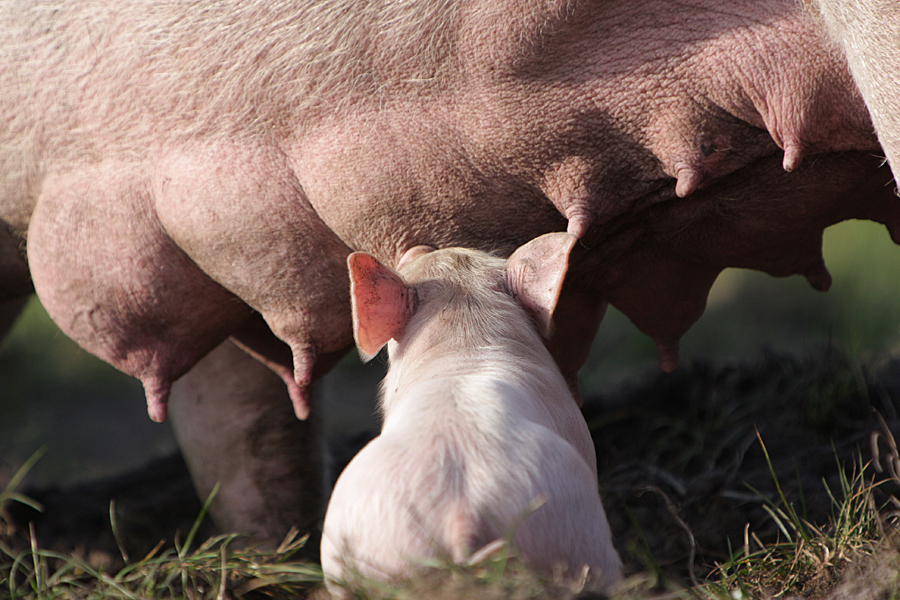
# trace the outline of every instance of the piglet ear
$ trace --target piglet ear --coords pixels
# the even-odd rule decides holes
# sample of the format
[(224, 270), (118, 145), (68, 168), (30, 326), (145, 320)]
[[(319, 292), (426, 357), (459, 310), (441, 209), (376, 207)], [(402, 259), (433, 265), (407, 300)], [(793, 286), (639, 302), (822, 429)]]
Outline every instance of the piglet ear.
[(354, 337), (361, 355), (365, 361), (371, 360), (390, 339), (398, 337), (406, 326), (414, 311), (415, 293), (413, 289), (407, 287), (396, 273), (381, 264), (371, 255), (361, 252), (349, 254), (348, 261), (351, 283), (351, 294)]
[(507, 262), (506, 274), (508, 290), (535, 319), (543, 336), (549, 336), (552, 325), (552, 318), (567, 270), (569, 255), (577, 239), (575, 235), (568, 233), (550, 233), (536, 238), (522, 246), (514, 252)]

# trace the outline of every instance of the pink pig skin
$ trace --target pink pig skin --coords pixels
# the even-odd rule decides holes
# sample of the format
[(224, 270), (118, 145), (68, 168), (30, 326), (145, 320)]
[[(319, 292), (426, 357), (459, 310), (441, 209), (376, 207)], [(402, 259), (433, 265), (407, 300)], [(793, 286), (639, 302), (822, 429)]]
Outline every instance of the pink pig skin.
[[(724, 267), (748, 267), (779, 275), (802, 273), (820, 290), (829, 284), (819, 245), (824, 227), (847, 218), (875, 218), (900, 233), (900, 211), (884, 191), (871, 120), (838, 48), (830, 43), (819, 20), (792, 0), (602, 3), (526, 0), (460, 3), (275, 2), (223, 0), (202, 5), (138, 0), (45, 3), (27, 0), (0, 5), (0, 235), (26, 251), (35, 289), (55, 322), (82, 347), (144, 382), (151, 416), (163, 419), (170, 385), (257, 312), (289, 353), (276, 344), (242, 343), (285, 379), (298, 416), (304, 416), (320, 358), (351, 346), (345, 260), (352, 250), (368, 251), (390, 265), (415, 244), (509, 251), (540, 234), (567, 229), (584, 243), (571, 273), (576, 297), (559, 316), (559, 364), (571, 382), (608, 302), (657, 341), (664, 370), (678, 366), (678, 340), (703, 312), (708, 289)], [(31, 292), (19, 251), (8, 263), (1, 250), (0, 297)]]
[[(895, 180), (900, 178), (900, 36), (897, 31), (900, 20), (900, 4), (891, 1), (877, 0), (814, 0), (812, 4), (818, 9), (829, 31), (844, 52), (851, 72), (867, 107), (882, 147), (895, 175)], [(895, 234), (895, 240), (900, 238)]]
[(371, 357), (387, 342), (391, 363), (382, 387), (383, 432), (357, 455), (338, 479), (326, 514), (321, 551), (323, 569), (333, 593), (342, 594), (338, 582), (363, 577), (383, 579), (412, 577), (421, 559), (439, 557), (465, 564), (473, 555), (486, 554), (505, 536), (512, 535), (514, 551), (531, 567), (549, 576), (562, 574), (567, 581), (577, 580), (589, 567), (589, 584), (606, 589), (621, 578), (621, 568), (598, 492), (594, 446), (568, 386), (542, 341), (558, 297), (575, 235), (562, 233), (543, 235), (517, 250), (508, 261), (475, 250), (449, 249), (426, 253), (414, 248), (415, 258), (401, 260), (400, 276), (363, 252), (349, 256), (355, 332), (362, 355)]
[[(229, 415), (227, 406), (293, 401), (296, 416), (310, 413), (310, 383), (353, 343), (345, 256), (362, 249), (390, 266), (417, 244), (508, 252), (543, 233), (566, 230), (579, 236), (548, 347), (571, 385), (609, 303), (656, 341), (664, 370), (678, 367), (678, 340), (703, 313), (711, 286), (723, 268), (752, 268), (778, 276), (802, 274), (820, 291), (831, 283), (821, 252), (822, 230), (844, 219), (881, 221), (900, 242), (900, 206), (882, 151), (895, 168), (900, 156), (897, 3), (871, 0), (728, 0), (577, 2), (566, 0), (499, 0), (394, 2), (230, 0), (179, 2), (148, 0), (0, 1), (0, 303), (37, 292), (52, 318), (80, 346), (145, 383), (150, 416), (163, 420), (171, 384), (230, 336), (287, 383), (279, 399), (244, 388), (242, 401), (223, 404), (224, 417), (254, 429), (254, 411)], [(270, 517), (265, 502), (250, 510), (243, 498), (224, 522), (248, 533)], [(235, 395), (214, 378), (186, 375), (210, 397)], [(201, 443), (196, 461), (219, 473), (244, 458), (220, 452), (221, 464), (213, 464)], [(179, 412), (187, 428), (203, 430), (205, 413)], [(296, 444), (284, 444), (282, 462)]]
[[(267, 367), (252, 358), (230, 341), (226, 341), (199, 362), (197, 366), (173, 385), (170, 404), (173, 429), (180, 446), (193, 449), (185, 457), (199, 498), (207, 499), (218, 483), (218, 492), (211, 506), (211, 514), (222, 531), (241, 531), (256, 541), (276, 543), (284, 538), (293, 523), (303, 531), (314, 531), (322, 513), (325, 488), (318, 414), (302, 421), (295, 418), (283, 381)], [(314, 558), (315, 553), (311, 548), (306, 556)], [(209, 386), (210, 380), (219, 382), (219, 386)]]

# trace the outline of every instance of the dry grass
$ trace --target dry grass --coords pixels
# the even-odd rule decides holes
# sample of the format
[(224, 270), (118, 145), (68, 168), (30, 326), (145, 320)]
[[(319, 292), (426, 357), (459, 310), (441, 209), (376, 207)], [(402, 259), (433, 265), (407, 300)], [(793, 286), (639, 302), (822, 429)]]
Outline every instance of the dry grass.
[[(809, 599), (898, 598), (900, 566), (895, 521), (900, 503), (893, 495), (878, 494), (881, 487), (898, 484), (896, 467), (900, 466), (896, 445), (886, 427), (878, 436), (887, 454), (872, 465), (859, 461), (853, 473), (841, 475), (840, 492), (834, 496), (833, 522), (821, 527), (805, 521), (779, 488), (779, 501), (767, 502), (765, 508), (780, 530), (780, 539), (765, 544), (748, 528), (743, 549), (739, 548), (705, 580), (690, 588), (661, 579), (650, 571), (630, 576), (611, 597), (617, 600), (672, 598), (715, 600), (784, 597)], [(40, 549), (31, 532), (30, 547), (16, 551), (7, 542), (12, 534), (8, 529), (0, 531), (0, 598), (31, 600), (79, 599), (104, 600), (183, 598), (187, 600), (239, 598), (328, 598), (318, 566), (293, 559), (306, 540), (293, 534), (272, 552), (242, 547), (237, 536), (217, 536), (191, 550), (195, 528), (183, 542), (164, 549), (161, 545), (139, 560), (127, 560), (123, 569), (111, 573), (83, 558)], [(391, 584), (369, 582), (354, 585), (352, 597), (362, 600), (394, 600), (472, 598), (483, 600), (586, 600), (604, 597), (598, 594), (569, 588), (537, 576), (505, 553), (500, 553), (473, 568), (440, 563), (412, 582)], [(0, 520), (5, 503), (31, 501), (14, 490), (29, 464), (24, 466), (0, 496)]]
[[(237, 535), (224, 535), (211, 538), (194, 549), (190, 549), (215, 493), (210, 496), (183, 543), (176, 539), (170, 548), (161, 543), (140, 560), (132, 560), (120, 545), (125, 567), (111, 572), (91, 558), (45, 550), (39, 547), (32, 527), (28, 534), (29, 548), (16, 548), (14, 531), (4, 513), (4, 505), (10, 501), (25, 502), (38, 509), (34, 502), (14, 491), (30, 464), (25, 464), (0, 495), (0, 598), (29, 600), (72, 599), (112, 600), (166, 598), (183, 598), (188, 600), (254, 597), (287, 598), (302, 597), (322, 582), (319, 566), (292, 560), (308, 539), (292, 530), (277, 549), (266, 550), (244, 546)], [(115, 533), (115, 509), (111, 507), (112, 526)]]
[[(609, 516), (620, 521), (616, 539), (631, 575), (613, 595), (614, 600), (672, 599), (735, 600), (772, 597), (839, 600), (899, 598), (900, 564), (895, 521), (900, 507), (900, 454), (887, 426), (882, 422), (869, 462), (867, 445), (846, 444), (847, 436), (865, 440), (872, 421), (869, 405), (896, 405), (893, 370), (875, 374), (850, 361), (820, 358), (813, 366), (771, 358), (763, 367), (734, 369), (697, 366), (662, 386), (657, 380), (603, 408), (604, 422), (589, 418), (597, 439), (614, 448), (623, 445), (614, 432), (634, 438), (627, 465), (617, 456), (603, 456), (615, 466), (605, 473), (604, 499)], [(319, 566), (300, 561), (305, 539), (292, 534), (277, 550), (248, 549), (236, 536), (216, 536), (197, 546), (194, 541), (203, 512), (182, 542), (177, 538), (138, 558), (121, 550), (115, 561), (43, 548), (28, 527), (4, 517), (19, 503), (37, 504), (17, 490), (35, 455), (0, 492), (0, 600), (123, 599), (327, 598)], [(431, 598), (522, 599), (588, 599), (600, 597), (535, 576), (514, 559), (500, 554), (470, 569), (441, 563), (417, 580), (404, 584), (355, 586), (353, 597), (365, 600)], [(739, 506), (735, 534), (726, 534), (721, 521), (706, 519), (719, 502), (728, 512)], [(817, 438), (826, 440), (816, 453), (828, 467), (791, 476), (793, 469), (811, 470), (812, 444)], [(811, 428), (818, 434), (801, 439), (788, 437)], [(119, 530), (117, 510), (110, 510), (112, 531)], [(741, 481), (751, 481), (759, 492), (742, 488)], [(649, 404), (634, 401), (641, 394), (651, 398)], [(769, 424), (757, 435), (753, 423)], [(833, 449), (827, 439), (840, 440)]]

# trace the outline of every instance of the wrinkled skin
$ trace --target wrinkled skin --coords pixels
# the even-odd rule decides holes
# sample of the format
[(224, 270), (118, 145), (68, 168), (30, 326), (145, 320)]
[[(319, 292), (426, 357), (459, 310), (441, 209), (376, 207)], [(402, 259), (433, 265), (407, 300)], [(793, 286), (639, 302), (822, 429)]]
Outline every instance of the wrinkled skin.
[[(345, 258), (351, 250), (365, 250), (390, 265), (414, 245), (465, 246), (506, 253), (544, 232), (567, 230), (580, 238), (549, 346), (572, 383), (608, 301), (657, 341), (664, 370), (677, 367), (677, 340), (703, 312), (708, 290), (722, 268), (747, 266), (779, 276), (803, 273), (818, 290), (830, 285), (820, 250), (822, 228), (846, 218), (866, 218), (885, 223), (900, 240), (900, 216), (869, 116), (840, 51), (815, 13), (791, 0), (584, 2), (511, 0), (453, 5), (360, 3), (331, 0), (316, 3), (222, 2), (201, 11), (190, 5), (108, 1), (44, 6), (25, 1), (0, 6), (0, 222), (0, 300), (36, 292), (61, 329), (88, 351), (144, 382), (151, 418), (165, 419), (171, 384), (229, 336), (279, 375), (299, 417), (309, 412), (309, 383), (349, 347), (351, 326)], [(28, 282), (21, 253), (27, 240)]]
[(508, 260), (460, 247), (431, 251), (416, 246), (402, 257), (399, 274), (362, 251), (349, 256), (354, 337), (362, 355), (373, 356), (387, 343), (390, 365), (381, 389), (382, 431), (346, 467), (335, 484), (324, 522), (321, 556), (323, 571), (333, 597), (350, 597), (339, 584), (410, 579), (432, 558), (471, 564), (501, 550), (505, 535), (512, 535), (512, 550), (529, 568), (572, 584), (584, 577), (589, 589), (607, 589), (621, 579), (621, 567), (598, 491), (595, 449), (586, 424), (554, 360), (542, 342), (562, 287), (575, 235), (555, 232), (535, 239), (516, 250)]

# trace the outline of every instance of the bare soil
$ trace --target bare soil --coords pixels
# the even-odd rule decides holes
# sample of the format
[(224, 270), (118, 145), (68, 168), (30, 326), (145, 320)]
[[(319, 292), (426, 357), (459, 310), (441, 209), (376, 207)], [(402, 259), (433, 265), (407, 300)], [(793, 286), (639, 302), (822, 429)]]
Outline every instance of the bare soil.
[[(725, 364), (696, 361), (669, 375), (653, 372), (612, 392), (585, 400), (584, 414), (593, 434), (599, 460), (601, 491), (614, 536), (628, 572), (654, 571), (684, 585), (705, 577), (733, 551), (742, 548), (748, 531), (767, 544), (778, 539), (778, 528), (764, 508), (764, 498), (777, 501), (776, 478), (789, 501), (810, 522), (827, 528), (834, 506), (828, 490), (840, 498), (839, 464), (849, 473), (871, 459), (870, 436), (881, 427), (875, 411), (881, 414), (896, 437), (900, 437), (900, 360), (889, 357), (860, 365), (831, 350), (819, 356), (799, 359), (767, 354), (752, 362)], [(161, 540), (183, 539), (200, 510), (183, 462), (177, 455), (155, 461), (138, 470), (120, 476), (72, 486), (21, 490), (45, 506), (43, 514), (14, 503), (6, 508), (16, 532), (13, 537), (24, 544), (30, 522), (41, 547), (78, 554), (113, 567), (120, 559), (110, 523), (110, 500), (114, 500), (118, 525), (125, 548), (134, 557), (141, 557)], [(812, 583), (802, 597), (880, 597), (852, 588), (861, 577), (869, 581), (879, 569), (894, 578), (900, 561), (892, 545), (871, 564), (848, 565), (843, 585), (836, 579)], [(371, 434), (332, 441), (332, 453), (339, 464), (345, 464)], [(771, 458), (775, 476), (771, 473), (762, 444)], [(208, 523), (201, 535), (215, 532)]]

